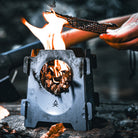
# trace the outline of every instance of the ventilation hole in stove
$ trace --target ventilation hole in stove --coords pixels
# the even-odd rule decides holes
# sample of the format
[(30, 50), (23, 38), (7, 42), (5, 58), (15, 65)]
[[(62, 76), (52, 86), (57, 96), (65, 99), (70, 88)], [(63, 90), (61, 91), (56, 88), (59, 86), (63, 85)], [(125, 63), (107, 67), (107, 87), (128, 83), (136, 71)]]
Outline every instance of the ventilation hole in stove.
[(57, 95), (57, 97), (58, 95), (59, 97), (62, 92), (68, 92), (68, 90), (70, 86), (70, 84), (72, 80), (72, 73), (71, 69), (68, 64), (61, 60), (59, 60), (55, 59), (55, 60), (50, 61), (44, 64), (41, 70), (40, 75), (40, 79), (42, 84), (45, 89), (53, 94)]

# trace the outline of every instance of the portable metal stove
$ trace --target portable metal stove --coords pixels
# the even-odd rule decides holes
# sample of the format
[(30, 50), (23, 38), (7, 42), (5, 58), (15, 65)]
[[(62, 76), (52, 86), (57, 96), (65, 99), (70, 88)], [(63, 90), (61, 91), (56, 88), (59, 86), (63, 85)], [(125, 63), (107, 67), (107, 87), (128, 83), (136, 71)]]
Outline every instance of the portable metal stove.
[[(23, 99), (21, 105), (21, 114), (25, 116), (25, 126), (35, 128), (38, 122), (43, 122), (56, 123), (58, 122), (71, 124), (74, 129), (83, 131), (92, 129), (92, 121), (94, 116), (95, 110), (94, 94), (93, 81), (93, 76), (92, 69), (96, 63), (95, 59), (95, 55), (91, 55), (89, 49), (84, 53), (82, 49), (78, 49), (66, 50), (40, 50), (37, 56), (31, 57), (25, 57), (24, 64), (24, 71), (29, 75), (28, 84), (27, 99)], [(68, 70), (64, 68), (60, 73), (60, 76), (55, 77), (55, 72), (53, 72), (53, 65), (55, 60), (66, 64), (64, 64), (68, 69)], [(51, 73), (50, 78), (47, 74)], [(34, 54), (36, 51), (34, 49)]]

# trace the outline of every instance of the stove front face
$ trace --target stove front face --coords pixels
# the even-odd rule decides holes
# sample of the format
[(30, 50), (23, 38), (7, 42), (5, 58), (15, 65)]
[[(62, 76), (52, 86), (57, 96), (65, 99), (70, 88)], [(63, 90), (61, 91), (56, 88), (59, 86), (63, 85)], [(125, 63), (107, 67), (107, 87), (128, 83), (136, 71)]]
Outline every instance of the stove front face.
[(90, 55), (85, 57), (79, 53), (81, 53), (80, 49), (75, 50), (40, 50), (37, 56), (33, 57), (26, 57), (24, 64), (24, 69), (29, 76), (28, 80), (28, 84), (27, 99), (22, 100), (21, 109), (21, 114), (25, 116), (25, 127), (35, 127), (38, 122), (50, 122), (55, 123), (59, 122), (64, 123), (70, 123), (75, 130), (84, 130), (82, 131), (88, 130), (92, 128), (92, 121), (94, 112), (93, 87), (93, 79), (91, 63), (92, 59)]

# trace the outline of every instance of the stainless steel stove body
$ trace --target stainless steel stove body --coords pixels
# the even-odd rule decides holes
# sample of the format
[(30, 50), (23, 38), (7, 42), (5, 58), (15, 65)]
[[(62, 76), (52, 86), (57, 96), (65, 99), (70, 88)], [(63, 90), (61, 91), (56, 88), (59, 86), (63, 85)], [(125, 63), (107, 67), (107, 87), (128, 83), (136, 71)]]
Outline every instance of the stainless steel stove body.
[[(29, 75), (28, 82), (27, 99), (23, 99), (21, 105), (21, 114), (25, 116), (25, 127), (35, 128), (38, 122), (43, 122), (58, 123), (58, 122), (71, 124), (74, 129), (83, 131), (92, 129), (93, 122), (92, 121), (94, 116), (95, 110), (94, 95), (93, 80), (93, 76), (92, 69), (95, 62), (95, 56), (91, 55), (89, 50), (84, 53), (79, 49), (75, 49), (71, 50), (40, 50), (36, 57), (26, 57), (24, 63), (24, 71)], [(64, 92), (64, 91), (59, 95), (55, 95), (44, 88), (41, 82), (41, 77), (40, 73), (43, 65), (54, 59), (64, 61), (71, 68), (72, 78), (68, 91)]]

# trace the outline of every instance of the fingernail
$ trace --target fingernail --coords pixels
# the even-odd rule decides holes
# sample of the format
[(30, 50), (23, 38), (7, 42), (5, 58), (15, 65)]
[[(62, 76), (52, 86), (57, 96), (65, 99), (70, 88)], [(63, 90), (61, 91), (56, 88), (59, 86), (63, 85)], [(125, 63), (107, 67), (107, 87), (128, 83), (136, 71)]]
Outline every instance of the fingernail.
[(99, 37), (102, 39), (105, 39), (103, 38), (107, 35), (105, 34), (101, 34)]
[(101, 34), (100, 37), (102, 39), (111, 39), (112, 37), (112, 35), (108, 34)]

